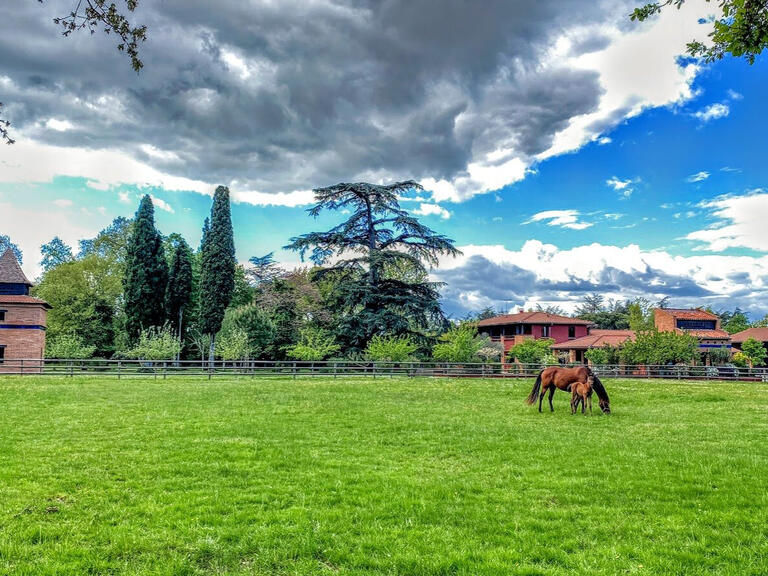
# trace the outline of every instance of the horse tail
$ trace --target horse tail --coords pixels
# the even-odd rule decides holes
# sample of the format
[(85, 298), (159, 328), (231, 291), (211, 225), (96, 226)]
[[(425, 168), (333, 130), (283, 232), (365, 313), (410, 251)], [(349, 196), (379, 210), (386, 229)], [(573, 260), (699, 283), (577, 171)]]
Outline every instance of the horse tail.
[(537, 400), (541, 386), (542, 381), (542, 377), (543, 369), (539, 374), (534, 384), (531, 392), (526, 400), (527, 405), (532, 405)]
[(593, 388), (599, 400), (599, 404), (601, 408), (604, 413), (610, 413), (610, 402), (609, 397), (605, 388), (598, 376), (592, 373), (593, 377)]

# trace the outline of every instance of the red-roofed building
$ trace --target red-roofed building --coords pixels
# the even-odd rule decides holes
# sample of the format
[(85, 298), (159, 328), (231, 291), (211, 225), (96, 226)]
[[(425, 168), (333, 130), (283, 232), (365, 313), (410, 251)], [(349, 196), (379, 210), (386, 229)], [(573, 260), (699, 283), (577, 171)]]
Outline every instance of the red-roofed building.
[(663, 309), (659, 308), (654, 310), (654, 321), (656, 328), (660, 331), (672, 331), (692, 335), (698, 339), (700, 351), (705, 352), (717, 348), (731, 349), (731, 335), (722, 329), (720, 318), (713, 313), (698, 309)]
[(768, 327), (756, 327), (752, 328), (749, 328), (743, 331), (731, 335), (733, 346), (741, 351), (742, 344), (749, 339), (753, 339), (761, 342), (766, 349), (768, 349)]
[(567, 342), (587, 335), (589, 326), (593, 324), (589, 321), (552, 314), (541, 311), (531, 311), (502, 315), (479, 321), (477, 324), (479, 333), (488, 335), (493, 341), (502, 343), (505, 352), (518, 343), (529, 338), (551, 338), (557, 343)]
[(551, 348), (555, 351), (565, 351), (569, 353), (569, 362), (574, 363), (580, 363), (585, 362), (584, 354), (588, 349), (597, 348), (602, 348), (606, 346), (614, 347), (618, 347), (630, 340), (634, 341), (636, 336), (634, 331), (630, 330), (618, 330), (592, 329), (587, 336), (558, 344), (554, 344)]
[(51, 306), (42, 300), (29, 296), (29, 289), (32, 285), (23, 272), (12, 251), (8, 249), (0, 258), (0, 371), (16, 371), (20, 367), (10, 360), (30, 359), (42, 359), (44, 355), (45, 345), (46, 315)]

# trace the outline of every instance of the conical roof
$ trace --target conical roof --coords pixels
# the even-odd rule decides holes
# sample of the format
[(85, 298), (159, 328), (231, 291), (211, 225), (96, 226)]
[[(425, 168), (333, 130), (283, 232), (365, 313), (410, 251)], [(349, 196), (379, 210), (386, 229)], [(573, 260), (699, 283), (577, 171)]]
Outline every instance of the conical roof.
[(27, 279), (12, 250), (9, 247), (0, 257), (0, 284), (23, 284), (32, 287), (32, 283)]

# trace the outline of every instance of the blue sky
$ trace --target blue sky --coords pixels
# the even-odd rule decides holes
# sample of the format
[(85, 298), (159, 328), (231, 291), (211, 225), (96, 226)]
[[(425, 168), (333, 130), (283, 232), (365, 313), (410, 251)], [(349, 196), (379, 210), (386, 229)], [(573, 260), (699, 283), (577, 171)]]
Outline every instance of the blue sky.
[[(497, 63), (490, 80), (477, 79), (483, 97), (455, 93), (455, 86), (441, 84), (441, 98), (406, 102), (394, 113), (390, 102), (366, 110), (378, 131), (361, 145), (345, 149), (343, 135), (329, 144), (333, 154), (329, 160), (323, 147), (299, 152), (298, 136), (274, 154), (275, 173), (247, 168), (250, 157), (259, 165), (285, 134), (278, 130), (267, 148), (248, 148), (255, 137), (251, 129), (234, 148), (223, 136), (210, 141), (210, 171), (233, 174), (218, 181), (201, 177), (198, 165), (209, 161), (189, 140), (166, 140), (168, 130), (188, 131), (176, 121), (163, 127), (164, 132), (104, 141), (104, 126), (77, 122), (77, 110), (47, 99), (35, 83), (25, 85), (23, 70), (0, 77), (0, 97), (4, 86), (19, 99), (26, 94), (37, 107), (7, 106), (20, 117), (18, 144), (0, 150), (0, 233), (8, 233), (25, 250), (25, 270), (36, 275), (39, 245), (57, 233), (70, 242), (95, 234), (117, 216), (132, 216), (141, 195), (150, 192), (156, 200), (157, 225), (164, 233), (179, 232), (196, 246), (214, 185), (224, 183), (231, 187), (238, 259), (273, 252), (288, 266), (297, 265), (297, 256), (280, 250), (292, 236), (331, 225), (339, 215), (312, 220), (306, 213), (309, 189), (345, 180), (420, 179), (426, 188), (418, 201), (402, 201), (434, 229), (454, 239), (465, 257), (443, 262), (433, 275), (448, 284), (444, 291), (446, 309), (455, 316), (489, 304), (504, 309), (553, 304), (570, 311), (586, 292), (599, 291), (609, 298), (670, 296), (673, 306), (743, 307), (755, 318), (768, 312), (768, 235), (760, 224), (768, 214), (768, 179), (763, 136), (768, 131), (766, 57), (751, 66), (734, 58), (705, 66), (678, 57), (693, 14), (670, 13), (670, 20), (626, 31), (623, 19), (610, 14), (596, 27), (564, 28), (556, 40), (541, 33), (548, 52), (527, 55), (532, 66), (501, 92), (496, 92), (505, 65)], [(245, 82), (261, 56), (223, 43), (227, 71)], [(411, 150), (416, 133), (400, 129), (404, 121), (434, 135)], [(278, 70), (309, 58), (300, 54), (271, 64)], [(451, 143), (434, 127), (448, 113)], [(583, 54), (573, 47), (588, 40), (597, 46)], [(15, 56), (0, 42), (0, 61)], [(255, 88), (237, 84), (231, 94), (239, 95)], [(353, 121), (337, 114), (334, 127)], [(118, 102), (125, 88), (108, 94)], [(123, 134), (127, 126), (108, 120)]]

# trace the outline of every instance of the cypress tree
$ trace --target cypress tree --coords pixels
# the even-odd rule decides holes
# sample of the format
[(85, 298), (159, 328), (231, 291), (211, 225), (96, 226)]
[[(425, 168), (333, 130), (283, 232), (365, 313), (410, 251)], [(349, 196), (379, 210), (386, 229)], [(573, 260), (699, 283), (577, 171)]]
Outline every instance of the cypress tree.
[(231, 300), (234, 289), (234, 279), (236, 262), (230, 208), (229, 189), (221, 185), (215, 190), (210, 220), (210, 228), (203, 231), (201, 272), (200, 283), (200, 330), (211, 337), (209, 360), (213, 362), (215, 350), (215, 336), (220, 330), (226, 309)]
[(192, 254), (189, 246), (183, 238), (178, 238), (172, 255), (169, 273), (168, 284), (165, 297), (165, 306), (168, 320), (177, 326), (179, 340), (183, 340), (183, 334), (184, 330), (183, 321), (184, 312), (191, 299), (193, 279), (192, 266)]
[(134, 220), (134, 228), (128, 244), (124, 287), (125, 303), (126, 331), (130, 341), (135, 341), (142, 329), (163, 325), (165, 318), (164, 302), (168, 275), (167, 265), (164, 255), (162, 237), (155, 227), (153, 204), (149, 195), (145, 195), (142, 199)]

